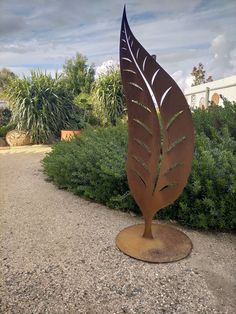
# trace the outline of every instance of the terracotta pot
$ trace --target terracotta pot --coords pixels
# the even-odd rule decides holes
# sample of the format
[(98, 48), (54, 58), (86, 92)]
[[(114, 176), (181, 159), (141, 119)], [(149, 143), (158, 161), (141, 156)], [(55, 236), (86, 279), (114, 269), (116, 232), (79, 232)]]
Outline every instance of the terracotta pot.
[(81, 130), (61, 130), (61, 140), (70, 141), (73, 137), (78, 136), (81, 134)]

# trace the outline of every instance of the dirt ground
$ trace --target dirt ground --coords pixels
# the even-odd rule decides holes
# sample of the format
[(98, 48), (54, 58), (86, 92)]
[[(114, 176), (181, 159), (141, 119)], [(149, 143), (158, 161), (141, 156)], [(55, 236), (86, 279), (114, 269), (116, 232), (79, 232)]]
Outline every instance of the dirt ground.
[(99, 313), (103, 314), (110, 313), (187, 313), (236, 313), (236, 280), (235, 276), (236, 262), (236, 236), (231, 234), (193, 231), (179, 226), (191, 239), (194, 247), (191, 255), (182, 261), (166, 264), (149, 264), (125, 256), (115, 247), (115, 238), (119, 231), (128, 226), (141, 222), (141, 218), (132, 216), (80, 198), (68, 192), (59, 189), (45, 179), (40, 162), (44, 155), (51, 148), (43, 146), (35, 146), (4, 150), (0, 150), (0, 252), (1, 256), (0, 313)]

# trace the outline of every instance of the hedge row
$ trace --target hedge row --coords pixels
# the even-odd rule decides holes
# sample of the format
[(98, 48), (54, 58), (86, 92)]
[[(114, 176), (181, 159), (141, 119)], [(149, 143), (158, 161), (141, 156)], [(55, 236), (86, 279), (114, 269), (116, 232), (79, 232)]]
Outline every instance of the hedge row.
[[(211, 107), (206, 111), (196, 110), (193, 114), (196, 132), (195, 145), (195, 151), (192, 169), (188, 184), (180, 198), (174, 204), (160, 211), (159, 216), (165, 219), (174, 219), (183, 224), (196, 228), (208, 229), (229, 230), (236, 229), (236, 155), (236, 104), (225, 103), (225, 108)], [(61, 188), (67, 189), (79, 195), (107, 205), (112, 208), (117, 208), (126, 211), (140, 212), (129, 191), (125, 168), (125, 164), (127, 152), (127, 127), (123, 123), (115, 127), (91, 129), (86, 130), (81, 137), (70, 142), (60, 142), (54, 145), (52, 151), (44, 158), (43, 163), (46, 174)]]

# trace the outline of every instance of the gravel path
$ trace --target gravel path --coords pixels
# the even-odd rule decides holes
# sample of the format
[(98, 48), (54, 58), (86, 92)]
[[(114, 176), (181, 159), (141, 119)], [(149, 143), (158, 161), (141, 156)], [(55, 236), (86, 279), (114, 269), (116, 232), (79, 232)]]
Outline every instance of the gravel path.
[(109, 209), (104, 206), (81, 199), (68, 192), (56, 188), (52, 183), (46, 181), (39, 162), (50, 148), (37, 146), (25, 148), (0, 151), (0, 223), (1, 271), (1, 313), (91, 313), (139, 313), (157, 313), (236, 313), (236, 305), (234, 296), (236, 295), (235, 282), (236, 236), (223, 233), (207, 233), (183, 229), (193, 241), (194, 249), (190, 257), (179, 262), (168, 264), (148, 264), (127, 257), (116, 249), (114, 241), (118, 232), (125, 227), (140, 222), (141, 218)]

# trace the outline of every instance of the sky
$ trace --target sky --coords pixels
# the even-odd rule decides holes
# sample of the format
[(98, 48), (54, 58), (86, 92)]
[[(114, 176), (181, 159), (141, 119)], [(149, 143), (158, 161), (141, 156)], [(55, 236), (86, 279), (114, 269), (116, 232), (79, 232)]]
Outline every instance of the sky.
[(28, 75), (31, 69), (39, 69), (54, 73), (61, 70), (66, 59), (74, 57), (78, 51), (88, 58), (88, 64), (94, 64), (98, 69), (107, 59), (118, 63), (120, 25), (124, 3), (126, 5), (127, 15), (131, 29), (136, 37), (149, 53), (157, 55), (157, 61), (168, 73), (174, 77), (182, 88), (191, 85), (191, 69), (201, 61), (204, 65), (208, 74), (212, 75), (215, 80), (236, 74), (236, 0), (128, 0), (124, 1), (118, 0), (0, 0), (0, 68), (6, 67), (19, 75)]

